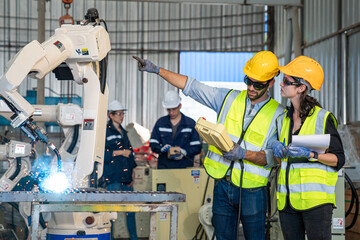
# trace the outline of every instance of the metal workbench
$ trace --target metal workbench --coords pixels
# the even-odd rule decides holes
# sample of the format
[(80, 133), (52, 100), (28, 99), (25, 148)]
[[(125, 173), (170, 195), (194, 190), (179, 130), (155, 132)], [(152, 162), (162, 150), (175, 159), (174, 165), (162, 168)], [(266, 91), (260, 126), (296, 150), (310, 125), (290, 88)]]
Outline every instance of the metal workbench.
[(31, 240), (40, 239), (39, 218), (41, 212), (151, 212), (150, 223), (150, 234), (149, 239), (156, 239), (156, 212), (170, 212), (170, 239), (177, 239), (177, 223), (178, 209), (177, 202), (185, 202), (185, 194), (173, 192), (133, 192), (111, 191), (101, 191), (85, 189), (80, 191), (59, 194), (57, 193), (30, 192), (0, 192), (0, 202), (32, 202), (31, 227)]

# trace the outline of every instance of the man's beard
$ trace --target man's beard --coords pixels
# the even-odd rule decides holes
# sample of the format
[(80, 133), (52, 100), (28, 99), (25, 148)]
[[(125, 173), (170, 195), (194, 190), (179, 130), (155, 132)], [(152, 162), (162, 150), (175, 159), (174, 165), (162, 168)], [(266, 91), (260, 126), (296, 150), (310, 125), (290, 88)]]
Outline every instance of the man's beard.
[(253, 101), (254, 100), (256, 100), (260, 98), (267, 92), (267, 88), (263, 89), (261, 92), (246, 90), (249, 92), (257, 94), (253, 96), (250, 96), (248, 93), (248, 98)]

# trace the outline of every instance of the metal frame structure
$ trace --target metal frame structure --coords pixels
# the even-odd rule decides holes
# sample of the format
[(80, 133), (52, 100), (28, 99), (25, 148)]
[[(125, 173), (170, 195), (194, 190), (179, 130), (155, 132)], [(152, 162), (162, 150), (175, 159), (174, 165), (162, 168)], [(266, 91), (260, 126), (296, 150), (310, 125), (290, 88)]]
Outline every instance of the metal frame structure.
[(170, 232), (169, 239), (173, 240), (177, 240), (178, 210), (178, 205), (173, 203), (143, 204), (136, 204), (132, 203), (124, 204), (109, 203), (93, 204), (78, 202), (75, 203), (60, 203), (52, 204), (34, 203), (32, 204), (31, 223), (31, 240), (40, 239), (41, 229), (39, 229), (39, 217), (41, 212), (151, 212), (150, 219), (150, 231), (149, 240), (156, 240), (156, 212), (170, 212)]
[(73, 192), (65, 194), (50, 193), (32, 192), (0, 192), (0, 202), (31, 202), (32, 206), (31, 215), (31, 240), (40, 239), (41, 228), (39, 229), (40, 212), (151, 212), (150, 223), (150, 240), (156, 239), (156, 212), (170, 212), (170, 232), (169, 239), (173, 240), (177, 239), (178, 209), (176, 202), (185, 202), (186, 198), (184, 194), (173, 192), (132, 192), (110, 191), (95, 191), (89, 192), (84, 190), (79, 192)]
[(144, 2), (157, 2), (172, 3), (185, 2), (197, 4), (232, 4), (253, 5), (266, 5), (273, 6), (275, 5), (300, 6), (302, 5), (301, 0), (220, 0), (222, 1), (216, 0), (135, 0), (133, 1)]

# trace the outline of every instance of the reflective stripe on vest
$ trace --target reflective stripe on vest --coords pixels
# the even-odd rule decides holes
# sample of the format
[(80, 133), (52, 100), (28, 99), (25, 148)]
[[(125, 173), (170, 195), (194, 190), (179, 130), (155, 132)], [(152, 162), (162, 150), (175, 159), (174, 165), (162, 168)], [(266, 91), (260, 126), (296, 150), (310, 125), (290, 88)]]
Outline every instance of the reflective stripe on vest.
[[(332, 194), (335, 190), (335, 186), (330, 186), (325, 184), (313, 183), (304, 183), (302, 184), (294, 184), (291, 186), (290, 193), (294, 193), (311, 192), (317, 191), (324, 192), (328, 194)], [(282, 185), (279, 185), (278, 191), (281, 193), (286, 193), (286, 186)]]
[[(241, 146), (247, 150), (256, 151), (264, 150), (270, 137), (276, 131), (276, 118), (283, 112), (283, 108), (275, 100), (270, 99), (260, 110), (251, 123), (245, 133)], [(224, 103), (219, 115), (217, 123), (220, 123), (224, 124), (230, 137), (234, 142), (238, 142), (243, 129), (243, 119), (245, 112), (247, 91), (238, 91), (232, 90), (225, 99)], [(243, 188), (252, 188), (266, 186), (271, 169), (267, 169), (262, 166), (256, 165), (244, 159)], [(212, 177), (218, 179), (223, 178), (231, 164), (231, 161), (223, 158), (221, 152), (213, 146), (209, 146), (208, 153), (205, 159), (204, 166), (208, 174)], [(237, 160), (233, 166), (231, 178), (233, 185), (240, 186), (241, 169), (240, 164)]]
[[(280, 210), (284, 209), (286, 202), (286, 196), (288, 193), (286, 183), (286, 177), (288, 177), (288, 181), (289, 197), (291, 205), (294, 209), (301, 210), (309, 209), (322, 204), (329, 203), (335, 204), (335, 187), (339, 173), (333, 168), (324, 164), (317, 162), (289, 163), (288, 159), (282, 159), (277, 191), (278, 204), (278, 209)], [(311, 116), (307, 117), (300, 130), (299, 135), (325, 134), (326, 121), (329, 115), (334, 118), (334, 121), (336, 125), (336, 120), (331, 113), (319, 107), (315, 107), (315, 111)], [(278, 126), (281, 130), (280, 137), (280, 141), (288, 145), (288, 140), (290, 128), (290, 120), (286, 115), (279, 117), (279, 122), (282, 126)], [(287, 168), (289, 169), (288, 176), (286, 176), (287, 172)]]

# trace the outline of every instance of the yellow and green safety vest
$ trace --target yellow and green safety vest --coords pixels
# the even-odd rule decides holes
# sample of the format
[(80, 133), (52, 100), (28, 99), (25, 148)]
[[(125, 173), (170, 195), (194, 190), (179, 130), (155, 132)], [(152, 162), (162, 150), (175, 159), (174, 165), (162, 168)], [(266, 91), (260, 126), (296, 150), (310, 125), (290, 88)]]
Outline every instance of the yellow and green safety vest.
[[(338, 172), (333, 167), (317, 162), (301, 161), (300, 162), (290, 158), (291, 159), (282, 159), (278, 182), (277, 195), (278, 203), (277, 201), (278, 209), (280, 210), (284, 209), (286, 202), (286, 197), (288, 193), (291, 206), (297, 210), (306, 210), (322, 204), (329, 203), (335, 204), (335, 187), (338, 176)], [(325, 134), (326, 121), (329, 115), (333, 118), (336, 126), (336, 120), (331, 113), (321, 108), (316, 106), (312, 115), (307, 117), (302, 126), (299, 132), (299, 135)], [(279, 117), (278, 126), (280, 131), (280, 141), (288, 145), (290, 126), (290, 119), (286, 114)]]
[[(266, 149), (267, 143), (276, 130), (276, 118), (285, 110), (279, 103), (272, 99), (270, 99), (258, 112), (246, 130), (241, 143), (241, 146), (247, 150), (256, 151), (260, 151)], [(227, 132), (231, 139), (237, 143), (242, 135), (243, 127), (243, 120), (245, 115), (247, 91), (243, 91), (231, 90), (225, 99), (217, 120), (217, 123), (221, 123), (227, 128)], [(208, 174), (215, 179), (220, 179), (224, 177), (231, 166), (231, 162), (223, 157), (221, 152), (215, 147), (210, 145), (204, 162), (204, 166)], [(266, 186), (271, 169), (266, 169), (265, 167), (254, 164), (244, 158), (243, 188), (252, 188)], [(232, 169), (231, 170), (231, 180), (233, 184), (239, 187), (240, 185), (241, 167), (239, 161), (235, 161)]]

